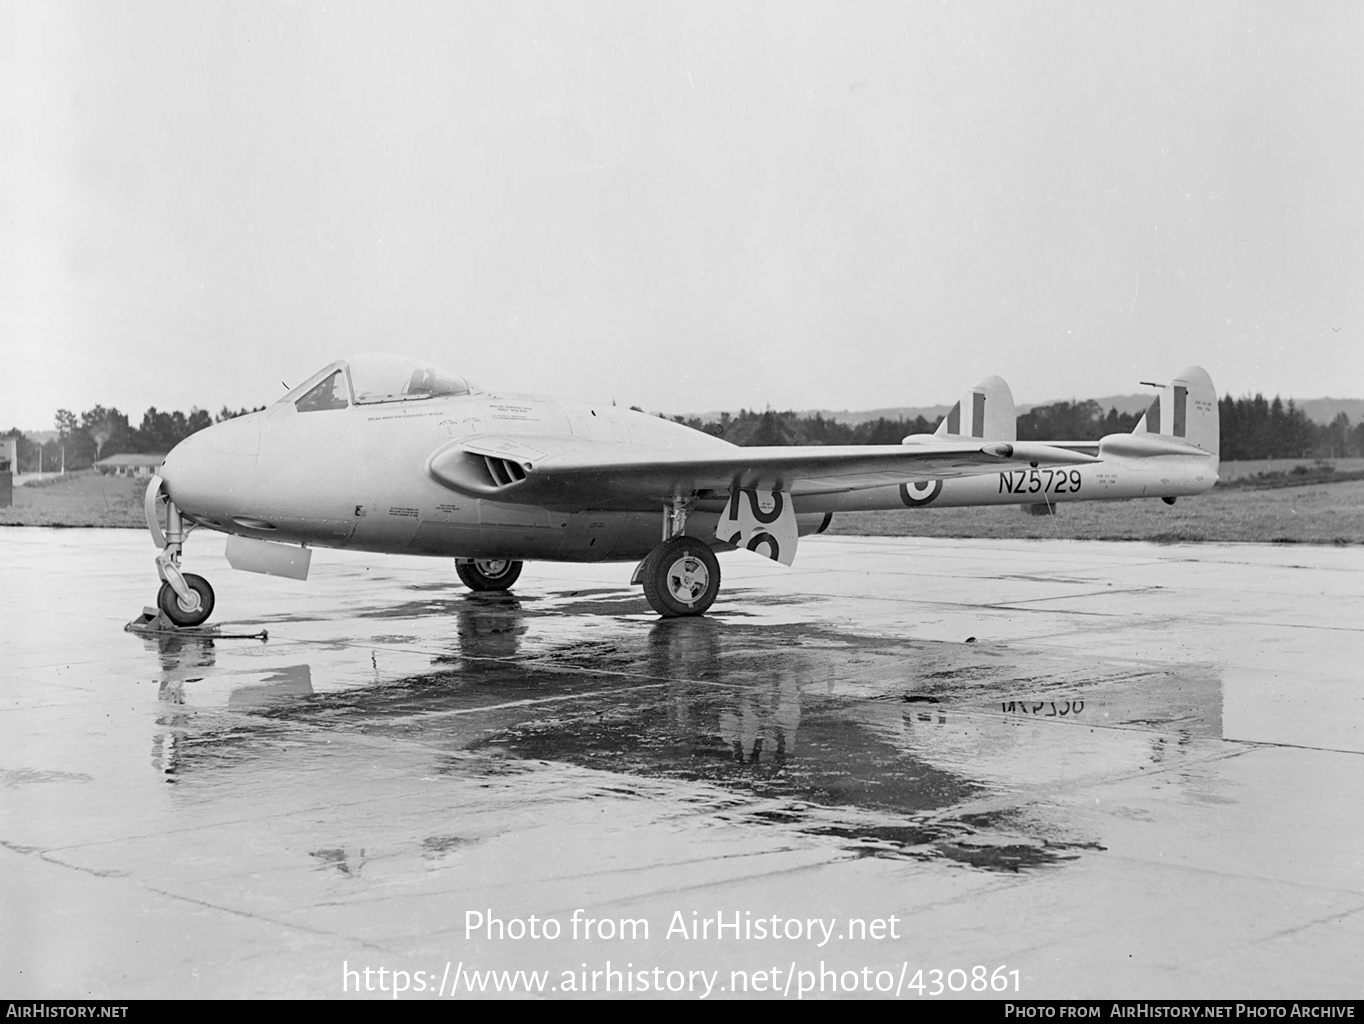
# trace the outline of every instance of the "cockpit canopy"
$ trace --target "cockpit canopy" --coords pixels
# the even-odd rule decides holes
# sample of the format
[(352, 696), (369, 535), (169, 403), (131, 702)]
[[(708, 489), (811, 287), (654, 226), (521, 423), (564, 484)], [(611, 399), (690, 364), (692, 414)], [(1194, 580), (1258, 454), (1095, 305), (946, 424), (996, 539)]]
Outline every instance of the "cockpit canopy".
[(422, 360), (394, 354), (363, 353), (349, 357), (319, 372), (323, 374), (297, 398), (289, 398), (300, 412), (345, 408), (350, 404), (371, 404), (420, 400), (473, 393), (479, 390), (460, 377)]
[(385, 354), (365, 353), (347, 358), (355, 401), (360, 404), (421, 399), (470, 393), (474, 389), (463, 379), (441, 368), (424, 361), (405, 356)]

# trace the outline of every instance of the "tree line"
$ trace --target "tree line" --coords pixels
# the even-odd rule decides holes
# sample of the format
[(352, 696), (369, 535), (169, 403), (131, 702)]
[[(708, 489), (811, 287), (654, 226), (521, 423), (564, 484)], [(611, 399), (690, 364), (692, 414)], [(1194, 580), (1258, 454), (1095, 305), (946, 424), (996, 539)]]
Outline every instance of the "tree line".
[(186, 437), (212, 424), (266, 408), (232, 410), (225, 406), (217, 416), (193, 406), (188, 414), (181, 411), (162, 411), (153, 406), (145, 411), (139, 426), (133, 428), (126, 414), (116, 409), (98, 405), (78, 416), (68, 409), (59, 409), (54, 416), (55, 437), (40, 445), (32, 441), (17, 427), (0, 434), (0, 438), (17, 438), (18, 471), (27, 472), (89, 469), (99, 459), (126, 453), (166, 453)]
[[(1220, 456), (1224, 460), (1364, 457), (1364, 422), (1351, 426), (1347, 413), (1341, 412), (1330, 425), (1316, 424), (1290, 400), (1266, 400), (1262, 394), (1235, 399), (1229, 395), (1219, 400)], [(878, 418), (854, 426), (815, 415), (741, 409), (737, 415), (723, 413), (716, 419), (675, 416), (673, 420), (742, 445), (863, 444), (897, 444), (908, 434), (934, 432), (943, 418)], [(1132, 431), (1143, 413), (1123, 413), (1112, 407), (1105, 412), (1096, 401), (1089, 400), (1036, 406), (1017, 417), (1017, 438), (1025, 441), (1066, 440), (1096, 440), (1108, 434)]]
[[(674, 421), (744, 446), (779, 445), (825, 445), (898, 444), (909, 434), (932, 434), (944, 417), (878, 418), (853, 425), (825, 418), (821, 414), (803, 415), (794, 412), (759, 411), (741, 409), (737, 415), (722, 412), (717, 419), (703, 420), (698, 417), (673, 416)], [(1104, 414), (1095, 401), (1074, 403), (1064, 402), (1035, 407), (1017, 417), (1018, 439), (1092, 440), (1114, 432), (1131, 431), (1141, 415), (1120, 413), (1114, 408)]]
[(1231, 399), (1228, 395), (1219, 402), (1219, 419), (1221, 434), (1220, 458), (1226, 460), (1285, 458), (1335, 458), (1364, 456), (1364, 421), (1351, 427), (1348, 415), (1341, 411), (1329, 425), (1316, 424), (1290, 400), (1286, 403), (1277, 397), (1267, 402), (1260, 393), (1252, 398)]
[[(87, 469), (98, 459), (121, 453), (164, 453), (195, 432), (215, 423), (261, 409), (223, 409), (215, 416), (195, 407), (187, 413), (149, 408), (136, 428), (120, 410), (98, 405), (78, 416), (66, 409), (58, 410), (54, 419), (57, 436), (39, 447), (15, 427), (0, 436), (18, 438), (18, 471), (33, 472), (41, 468), (46, 471)], [(1315, 424), (1293, 402), (1256, 396), (1233, 399), (1229, 394), (1219, 401), (1222, 460), (1364, 457), (1364, 421), (1354, 426), (1342, 411), (1330, 425)], [(716, 418), (673, 416), (672, 420), (741, 445), (825, 445), (898, 444), (907, 434), (934, 432), (942, 418), (879, 418), (852, 425), (818, 415), (740, 409), (737, 415), (722, 413)], [(1019, 440), (1095, 440), (1107, 434), (1131, 431), (1140, 418), (1140, 413), (1120, 413), (1115, 407), (1104, 412), (1096, 401), (1090, 400), (1036, 406), (1016, 419)]]

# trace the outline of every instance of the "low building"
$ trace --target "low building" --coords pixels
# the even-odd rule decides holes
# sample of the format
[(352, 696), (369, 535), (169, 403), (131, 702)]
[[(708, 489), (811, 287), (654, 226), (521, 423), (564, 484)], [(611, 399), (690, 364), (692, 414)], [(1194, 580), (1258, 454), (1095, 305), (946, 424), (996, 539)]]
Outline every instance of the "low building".
[(17, 440), (13, 438), (0, 439), (0, 507), (10, 507), (13, 502), (13, 474), (18, 471), (17, 456)]
[(167, 453), (122, 453), (99, 460), (93, 464), (101, 474), (141, 477), (149, 477), (158, 471)]

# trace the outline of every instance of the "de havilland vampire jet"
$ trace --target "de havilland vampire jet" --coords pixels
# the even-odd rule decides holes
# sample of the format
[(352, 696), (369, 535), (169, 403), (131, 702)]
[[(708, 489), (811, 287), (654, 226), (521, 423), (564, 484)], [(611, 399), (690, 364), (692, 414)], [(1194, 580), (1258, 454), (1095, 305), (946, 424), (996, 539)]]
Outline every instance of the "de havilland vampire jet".
[[(146, 492), (147, 521), (158, 547), (159, 609), (175, 626), (197, 626), (213, 612), (214, 594), (206, 579), (180, 569), (184, 538), (196, 526), (226, 533), (228, 563), (238, 569), (305, 579), (313, 546), (453, 557), (459, 578), (473, 590), (505, 590), (517, 580), (524, 561), (639, 562), (633, 577), (654, 610), (664, 617), (703, 614), (716, 598), (721, 580), (715, 552), (744, 547), (790, 566), (799, 537), (824, 531), (835, 511), (957, 503), (1075, 499), (1201, 493), (1216, 481), (1216, 397), (1206, 373), (1193, 367), (1158, 397), (1151, 410), (1167, 409), (1168, 431), (1149, 414), (1134, 433), (1091, 442), (1038, 443), (1014, 441), (1012, 397), (996, 377), (981, 384), (935, 436), (912, 436), (899, 446), (741, 447), (675, 422), (603, 404), (487, 391), (429, 363), (400, 356), (365, 354), (329, 364), (266, 409), (203, 429), (174, 448)], [(950, 488), (973, 484), (979, 487), (956, 501)], [(1006, 417), (985, 410), (993, 396)]]

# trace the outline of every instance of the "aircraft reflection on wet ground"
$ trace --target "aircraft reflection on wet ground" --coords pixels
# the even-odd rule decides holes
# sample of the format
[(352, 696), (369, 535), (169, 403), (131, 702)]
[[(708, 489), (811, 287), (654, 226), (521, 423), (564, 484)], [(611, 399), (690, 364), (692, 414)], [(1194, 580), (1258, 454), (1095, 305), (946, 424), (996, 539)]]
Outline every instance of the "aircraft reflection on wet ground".
[[(619, 958), (679, 967), (767, 969), (773, 950), (744, 942), (685, 948), (660, 937), (674, 911), (880, 918), (912, 923), (899, 941), (790, 952), (856, 967), (1017, 965), (1025, 998), (1353, 996), (1364, 935), (1364, 821), (1347, 809), (1364, 804), (1364, 725), (1357, 667), (1364, 658), (1364, 549), (818, 538), (792, 570), (735, 553), (724, 571), (739, 596), (703, 619), (660, 622), (609, 566), (538, 567), (513, 597), (463, 594), (447, 564), (331, 553), (308, 582), (232, 576), (219, 552), (195, 556), (219, 571), (224, 607), (252, 607), (256, 620), (221, 624), (213, 638), (131, 636), (121, 628), (141, 608), (145, 537), (133, 532), (16, 530), (2, 536), (6, 584), (0, 591), (0, 663), (7, 667), (0, 726), (0, 986), (15, 997), (337, 995), (337, 964), (367, 955), (428, 968), (449, 958), (495, 968), (564, 968)], [(569, 917), (575, 909), (654, 922), (650, 942), (528, 946), (468, 941), (460, 927), (467, 909)]]
[[(990, 807), (1001, 791), (1067, 784), (1075, 759), (1102, 752), (1108, 772), (1167, 768), (1186, 756), (1194, 739), (1220, 737), (1220, 680), (1212, 666), (1187, 665), (1174, 670), (1088, 661), (1079, 669), (1045, 654), (971, 645), (860, 637), (813, 624), (750, 624), (741, 615), (651, 622), (603, 619), (603, 613), (642, 614), (637, 595), (608, 590), (560, 592), (543, 599), (432, 590), (405, 604), (367, 608), (358, 617), (382, 622), (440, 617), (454, 626), (448, 652), (431, 655), (428, 671), (383, 679), (373, 650), (374, 680), (316, 693), (310, 664), (282, 665), (231, 691), (225, 705), (263, 721), (200, 732), (170, 710), (154, 743), (153, 763), (171, 783), (209, 767), (222, 771), (253, 755), (253, 740), (269, 745), (286, 724), (356, 731), (376, 737), (394, 733), (447, 753), (435, 771), (471, 775), (507, 771), (506, 759), (562, 762), (628, 777), (664, 778), (726, 789), (733, 797), (716, 805), (719, 817), (838, 840), (851, 855), (950, 860), (989, 870), (1020, 870), (1103, 850), (1102, 837), (1055, 814), (1017, 805)], [(215, 667), (214, 640), (146, 637), (161, 659), (160, 698), (172, 705), (184, 703), (184, 691)], [(584, 615), (596, 618), (592, 636), (561, 640), (536, 627)], [(1082, 726), (1062, 734), (1019, 727), (1028, 718)], [(411, 643), (414, 636), (377, 634), (372, 643)], [(1162, 732), (1115, 731), (1113, 727), (1157, 724)]]

